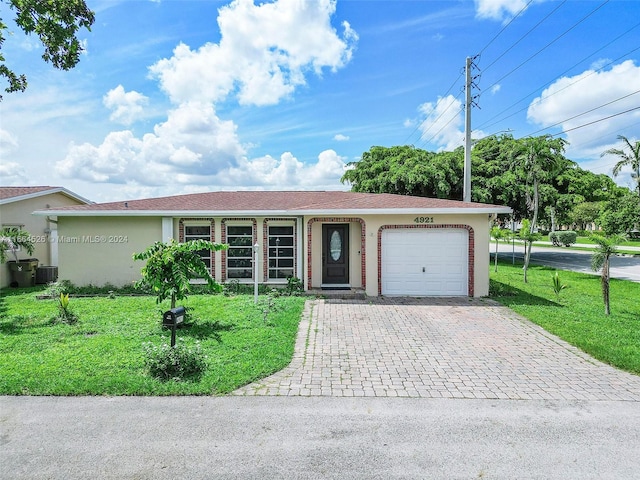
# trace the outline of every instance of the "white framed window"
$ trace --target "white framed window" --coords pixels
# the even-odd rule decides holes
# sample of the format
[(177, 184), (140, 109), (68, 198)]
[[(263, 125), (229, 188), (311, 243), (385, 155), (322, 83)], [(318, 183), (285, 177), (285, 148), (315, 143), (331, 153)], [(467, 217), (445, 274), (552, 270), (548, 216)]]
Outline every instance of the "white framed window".
[(232, 279), (253, 279), (253, 225), (226, 225), (226, 242), (228, 246), (226, 259), (227, 263), (226, 267), (227, 278)]
[(291, 276), (295, 276), (295, 254), (296, 248), (295, 244), (294, 225), (268, 225), (268, 276), (269, 280), (285, 279)]
[[(184, 225), (184, 241), (187, 242), (193, 240), (204, 240), (211, 241), (211, 225)], [(197, 252), (209, 270), (211, 270), (211, 250), (204, 249)]]

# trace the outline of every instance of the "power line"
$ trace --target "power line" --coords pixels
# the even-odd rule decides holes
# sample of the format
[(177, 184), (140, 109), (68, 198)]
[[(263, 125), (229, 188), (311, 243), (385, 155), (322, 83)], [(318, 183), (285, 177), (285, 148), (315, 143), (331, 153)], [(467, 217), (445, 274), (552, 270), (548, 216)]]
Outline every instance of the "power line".
[(606, 0), (598, 6), (577, 22), (568, 29), (554, 39), (524, 61), (496, 81), (490, 86), (484, 90), (489, 90), (507, 77), (512, 74), (534, 58), (542, 52), (567, 34), (592, 15), (611, 0)]
[[(407, 138), (403, 144), (407, 144), (409, 139), (414, 135), (427, 120), (428, 119), (425, 119), (416, 126), (415, 128)], [(456, 78), (442, 98), (446, 98), (448, 94), (449, 94), (463, 74), (464, 73), (460, 72), (459, 76)], [(446, 108), (440, 115), (436, 120), (436, 121), (447, 111), (449, 107)], [(429, 129), (421, 134), (421, 137), (426, 134), (426, 133)]]
[(501, 35), (511, 24), (514, 21), (526, 10), (533, 1), (534, 0), (529, 0), (521, 10), (506, 24), (503, 27), (482, 49), (477, 55), (479, 56)]
[(557, 11), (561, 7), (566, 3), (566, 0), (563, 0), (559, 5), (542, 19), (528, 31), (506, 50), (487, 66), (483, 68), (483, 71), (486, 71), (503, 57), (539, 26)]
[(640, 90), (636, 90), (636, 91), (618, 98), (609, 102), (603, 104), (581, 113), (541, 129), (527, 135), (527, 137), (532, 136), (536, 134), (554, 127), (555, 126), (562, 124), (570, 120), (574, 119), (592, 112), (601, 108), (607, 106), (624, 99), (636, 94), (640, 92)]
[(575, 127), (563, 131), (555, 134), (550, 135), (553, 137), (561, 135), (565, 133), (589, 126), (593, 124), (613, 118), (633, 111), (640, 109), (640, 106), (639, 106), (614, 114), (610, 115), (606, 117)]
[[(477, 128), (482, 128), (486, 126), (492, 126), (507, 119), (530, 107), (528, 106), (523, 108), (506, 117), (500, 119), (493, 123), (489, 124), (492, 120), (501, 115), (528, 98), (539, 90), (551, 85), (557, 78), (562, 76), (588, 59), (624, 36), (639, 26), (640, 26), (640, 23), (638, 23), (595, 51), (588, 55), (578, 62), (561, 73), (556, 75), (556, 79), (550, 81), (538, 87), (531, 92), (487, 120)], [(561, 89), (549, 95), (543, 99), (538, 100), (538, 103), (583, 80), (595, 73), (602, 70), (608, 66), (638, 50), (640, 47), (637, 47), (613, 60), (596, 70)]]

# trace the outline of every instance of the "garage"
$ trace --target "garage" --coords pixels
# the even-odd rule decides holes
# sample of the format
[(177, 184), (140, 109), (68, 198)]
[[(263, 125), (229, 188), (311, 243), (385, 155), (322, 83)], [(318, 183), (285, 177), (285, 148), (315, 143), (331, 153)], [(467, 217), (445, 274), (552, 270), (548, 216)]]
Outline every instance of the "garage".
[(449, 228), (417, 229), (413, 228), (384, 229), (381, 240), (381, 291), (382, 295), (411, 296), (469, 296), (469, 231), (465, 229)]

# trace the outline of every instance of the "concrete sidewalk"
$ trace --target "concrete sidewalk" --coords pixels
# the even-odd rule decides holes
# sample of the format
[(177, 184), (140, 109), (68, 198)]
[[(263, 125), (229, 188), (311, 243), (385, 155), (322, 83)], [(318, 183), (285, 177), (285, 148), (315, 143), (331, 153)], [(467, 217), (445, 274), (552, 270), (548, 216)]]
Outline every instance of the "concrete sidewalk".
[(640, 402), (615, 402), (472, 400), (406, 398), (264, 397), (0, 397), (0, 480), (170, 479), (474, 479), (633, 479), (640, 471)]

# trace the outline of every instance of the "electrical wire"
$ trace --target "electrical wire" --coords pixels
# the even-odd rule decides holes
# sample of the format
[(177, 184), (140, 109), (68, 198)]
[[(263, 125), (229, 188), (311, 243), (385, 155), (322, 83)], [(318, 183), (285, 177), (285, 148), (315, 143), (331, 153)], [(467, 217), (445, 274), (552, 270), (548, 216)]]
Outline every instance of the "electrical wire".
[(636, 94), (640, 92), (640, 90), (636, 90), (636, 91), (623, 96), (616, 99), (603, 104), (578, 114), (546, 127), (526, 135), (526, 138), (554, 127), (561, 124), (592, 112), (601, 108), (607, 106), (624, 99)]
[[(640, 22), (635, 25), (617, 37), (595, 51), (588, 55), (578, 62), (561, 73), (555, 76), (556, 78), (538, 87), (531, 92), (487, 120), (477, 128), (483, 128), (486, 126), (492, 126), (509, 118), (527, 109), (530, 105), (523, 108), (506, 117), (500, 119), (493, 123), (489, 124), (492, 120), (506, 112), (540, 90), (550, 85), (565, 74), (602, 50), (618, 40), (636, 28), (640, 26)], [(638, 50), (640, 47), (638, 47), (609, 62), (598, 69), (555, 92), (544, 98), (546, 99), (563, 90), (585, 79), (612, 64)], [(540, 99), (539, 101), (543, 101), (544, 99)]]
[(613, 114), (594, 121), (565, 130), (561, 132), (550, 135), (553, 137), (557, 136), (588, 126), (619, 116), (640, 109), (640, 106), (639, 106), (614, 114)]
[[(407, 144), (409, 139), (414, 135), (427, 120), (426, 119), (419, 123), (407, 138), (404, 142), (404, 144)], [(440, 98), (446, 98), (451, 91), (454, 87), (462, 75), (462, 71), (451, 85), (445, 94)], [(449, 107), (446, 108), (440, 115), (436, 120), (436, 121), (447, 111)], [(419, 136), (421, 137), (426, 134), (429, 129), (423, 133)]]
[(565, 4), (567, 0), (563, 0), (556, 8), (549, 13), (528, 31), (506, 50), (487, 66), (483, 67), (482, 71), (485, 72), (505, 55), (521, 42), (525, 38), (539, 26), (551, 16), (561, 7)]
[(491, 85), (484, 90), (490, 90), (499, 83), (519, 69), (538, 55), (556, 42), (567, 34), (609, 2), (611, 0), (606, 0), (598, 6), (577, 22), (568, 29), (554, 39), (518, 65), (510, 71), (501, 77)]
[(506, 23), (500, 31), (485, 45), (477, 55), (478, 57), (499, 37), (511, 24), (514, 21), (530, 6), (533, 0), (529, 0), (521, 10), (513, 17), (512, 17), (510, 21)]

